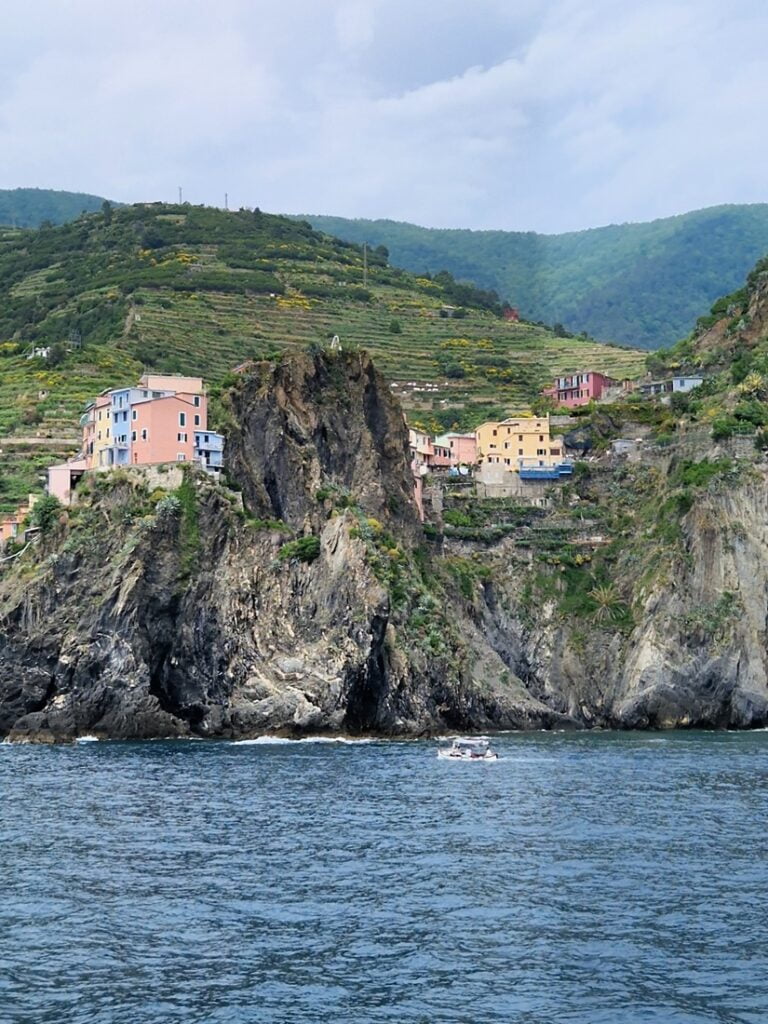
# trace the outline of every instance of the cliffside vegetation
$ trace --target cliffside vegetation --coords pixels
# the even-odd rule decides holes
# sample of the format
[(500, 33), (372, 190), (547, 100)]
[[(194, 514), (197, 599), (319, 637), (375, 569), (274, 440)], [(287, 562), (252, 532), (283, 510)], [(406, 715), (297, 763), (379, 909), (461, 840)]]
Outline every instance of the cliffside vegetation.
[(712, 306), (709, 314), (700, 317), (691, 333), (671, 348), (656, 352), (648, 360), (649, 369), (655, 374), (698, 373), (705, 377), (704, 384), (689, 394), (673, 396), (671, 407), (677, 426), (696, 425), (710, 430), (714, 440), (721, 441), (738, 435), (754, 437), (759, 448), (766, 448), (768, 421), (768, 257), (756, 263), (743, 287), (718, 299)]
[(531, 320), (563, 324), (575, 333), (583, 331), (594, 337), (650, 349), (668, 345), (688, 333), (697, 317), (724, 291), (739, 287), (750, 268), (768, 249), (768, 204), (719, 206), (649, 223), (616, 225), (558, 235), (542, 235), (531, 232), (429, 229), (391, 221), (350, 220), (336, 217), (307, 216), (314, 227), (351, 241), (386, 246), (394, 262), (415, 272), (447, 270), (482, 287), (495, 289)]

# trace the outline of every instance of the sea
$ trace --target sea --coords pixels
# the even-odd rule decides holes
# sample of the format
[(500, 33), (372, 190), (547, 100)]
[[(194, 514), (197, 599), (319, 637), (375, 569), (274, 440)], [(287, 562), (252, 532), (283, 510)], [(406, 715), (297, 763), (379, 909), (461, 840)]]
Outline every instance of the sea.
[(4, 1024), (296, 1024), (515, 1024), (766, 1024), (768, 1016), (768, 732), (591, 733), (512, 733), (497, 738), (498, 762), (452, 763), (436, 758), (437, 742), (252, 741), (86, 742), (56, 747), (0, 745), (0, 1021)]

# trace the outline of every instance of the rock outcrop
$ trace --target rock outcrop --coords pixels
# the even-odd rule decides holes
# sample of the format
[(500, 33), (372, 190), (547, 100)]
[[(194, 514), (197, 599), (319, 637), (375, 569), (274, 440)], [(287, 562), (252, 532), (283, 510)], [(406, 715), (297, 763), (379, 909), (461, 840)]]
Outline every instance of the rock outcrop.
[[(16, 739), (64, 739), (85, 734), (125, 738), (159, 736), (251, 736), (267, 731), (415, 734), (453, 728), (545, 726), (565, 718), (532, 697), (485, 642), (478, 622), (460, 620), (459, 606), (442, 606), (417, 580), (412, 595), (402, 581), (416, 569), (421, 532), (413, 503), (404, 415), (365, 353), (328, 353), (255, 365), (231, 395), (230, 475), (245, 499), (246, 517), (238, 506), (237, 496), (192, 470), (179, 490), (169, 496), (148, 495), (139, 478), (128, 472), (96, 477), (60, 530), (30, 559), (0, 580), (0, 734)], [(434, 624), (422, 639), (408, 622), (412, 614)], [(317, 538), (318, 555), (305, 556), (301, 539)], [(395, 608), (386, 575), (402, 580)]]

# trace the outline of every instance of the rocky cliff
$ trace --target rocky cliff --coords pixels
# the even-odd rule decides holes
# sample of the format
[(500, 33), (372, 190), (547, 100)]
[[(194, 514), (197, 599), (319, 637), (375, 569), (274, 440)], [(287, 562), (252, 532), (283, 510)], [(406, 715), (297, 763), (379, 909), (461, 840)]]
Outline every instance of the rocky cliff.
[(232, 486), (241, 489), (247, 512), (242, 512), (240, 495), (191, 470), (176, 490), (150, 489), (139, 472), (99, 474), (82, 485), (77, 506), (0, 580), (0, 733), (15, 738), (59, 739), (90, 733), (114, 737), (185, 736), (249, 736), (270, 730), (297, 734), (314, 731), (414, 734), (444, 729), (547, 725), (563, 717), (529, 695), (484, 640), (480, 623), (461, 616), (449, 584), (435, 577), (413, 504), (407, 454), (407, 431), (402, 412), (367, 355), (328, 353), (254, 365), (232, 391), (229, 461)]
[[(495, 599), (484, 607), (486, 635), (540, 701), (583, 725), (628, 728), (711, 727), (749, 728), (768, 724), (768, 649), (766, 633), (768, 601), (768, 466), (742, 468), (740, 480), (724, 480), (697, 496), (694, 505), (678, 519), (678, 509), (659, 507), (665, 525), (679, 531), (674, 544), (660, 544), (657, 536), (622, 537), (614, 563), (616, 583), (602, 588), (609, 604), (589, 607), (585, 614), (563, 613), (566, 587), (561, 566), (550, 566), (550, 579), (533, 612), (529, 601), (519, 601), (534, 569), (515, 562), (512, 546), (506, 542), (493, 554)], [(648, 547), (645, 560), (639, 548)]]
[(596, 465), (557, 498), (533, 542), (529, 520), (501, 540), (479, 536), (426, 540), (412, 503), (405, 421), (386, 384), (364, 353), (319, 353), (252, 365), (229, 394), (228, 482), (220, 485), (190, 468), (179, 484), (133, 471), (95, 475), (81, 485), (78, 503), (0, 577), (0, 734), (16, 739), (57, 740), (90, 733), (112, 737), (297, 735), (316, 732), (410, 735), (495, 728), (728, 726), (747, 727), (768, 722), (766, 615), (768, 604), (768, 471), (759, 457), (736, 463), (706, 441), (694, 460), (673, 448), (634, 468), (609, 461)]

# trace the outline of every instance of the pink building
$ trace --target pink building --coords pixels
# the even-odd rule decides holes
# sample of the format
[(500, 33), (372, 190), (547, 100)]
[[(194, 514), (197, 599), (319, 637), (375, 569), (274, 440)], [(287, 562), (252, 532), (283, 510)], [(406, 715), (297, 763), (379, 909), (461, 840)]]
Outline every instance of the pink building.
[(195, 431), (200, 431), (207, 423), (207, 401), (206, 396), (179, 393), (135, 404), (132, 410), (130, 423), (131, 465), (170, 462), (192, 462), (195, 456)]
[(428, 433), (409, 428), (409, 441), (412, 459), (417, 466), (426, 466), (428, 470), (439, 468), (448, 468), (453, 464), (451, 460), (451, 452), (449, 446), (441, 443), (439, 439), (433, 439)]
[(477, 446), (475, 434), (463, 434), (455, 432), (449, 432), (435, 438), (435, 444), (447, 449), (449, 454), (449, 466), (463, 465), (472, 466), (477, 463)]
[(62, 504), (69, 505), (71, 500), (73, 490), (78, 482), (89, 467), (86, 459), (82, 458), (48, 468), (48, 480), (47, 487), (48, 493), (58, 498)]
[(409, 428), (409, 442), (411, 454), (411, 468), (414, 479), (414, 496), (421, 520), (424, 520), (423, 498), (424, 478), (434, 470), (448, 470), (461, 465), (474, 465), (477, 460), (477, 449), (475, 435), (466, 435), (450, 433), (433, 439), (427, 432)]
[(569, 408), (581, 406), (600, 399), (605, 389), (616, 385), (615, 381), (601, 373), (592, 371), (582, 371), (571, 375), (555, 378), (553, 386), (542, 391), (543, 396), (553, 398), (559, 405)]

